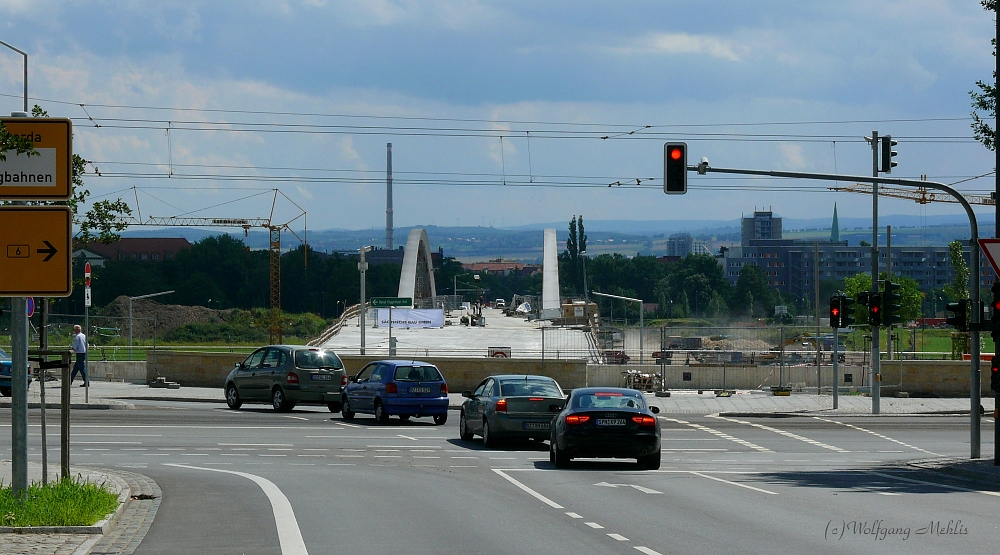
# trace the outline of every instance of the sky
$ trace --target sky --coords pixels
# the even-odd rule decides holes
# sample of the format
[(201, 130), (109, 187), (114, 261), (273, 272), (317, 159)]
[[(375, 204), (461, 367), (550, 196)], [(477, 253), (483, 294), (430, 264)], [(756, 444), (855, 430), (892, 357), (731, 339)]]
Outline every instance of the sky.
[[(966, 194), (987, 194), (995, 188), (995, 156), (972, 138), (969, 93), (979, 79), (992, 80), (994, 17), (973, 0), (712, 1), (477, 1), (439, 0), (169, 1), (0, 0), (0, 39), (28, 53), (29, 102), (74, 122), (74, 151), (92, 162), (85, 180), (94, 200), (123, 198), (142, 216), (263, 217), (313, 229), (377, 229), (385, 226), (386, 143), (393, 143), (394, 224), (515, 226), (541, 222), (567, 222), (576, 213), (590, 220), (731, 220), (764, 208), (786, 218), (828, 217), (836, 202), (840, 217), (871, 217), (871, 196), (829, 191), (827, 182), (689, 174), (689, 193), (671, 197), (662, 193), (664, 142), (687, 141), (692, 165), (705, 156), (716, 167), (872, 175), (872, 151), (863, 138), (874, 130), (899, 140), (893, 177), (921, 178), (952, 184)], [(0, 46), (0, 114), (22, 109), (22, 57)], [(907, 200), (881, 199), (880, 214), (961, 214), (956, 204), (919, 205)], [(976, 214), (992, 221), (993, 207), (979, 207)]]

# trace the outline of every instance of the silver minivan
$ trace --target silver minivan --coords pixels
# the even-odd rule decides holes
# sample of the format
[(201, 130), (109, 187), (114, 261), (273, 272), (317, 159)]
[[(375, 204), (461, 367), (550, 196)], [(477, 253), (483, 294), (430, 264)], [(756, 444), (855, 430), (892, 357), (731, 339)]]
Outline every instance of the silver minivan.
[(341, 392), (347, 381), (343, 363), (333, 350), (319, 347), (284, 345), (272, 345), (257, 349), (243, 361), (238, 363), (226, 378), (225, 391), (227, 405), (232, 409), (239, 409), (244, 402), (269, 402), (276, 411), (290, 411), (297, 403), (326, 405), (331, 412), (339, 412), (341, 408)]

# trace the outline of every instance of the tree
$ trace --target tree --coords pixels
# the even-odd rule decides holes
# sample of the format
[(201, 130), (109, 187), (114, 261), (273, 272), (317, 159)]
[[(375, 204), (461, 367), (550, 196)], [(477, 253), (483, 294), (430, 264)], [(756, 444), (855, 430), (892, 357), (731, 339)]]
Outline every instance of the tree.
[[(980, 91), (970, 91), (973, 110), (972, 114), (973, 121), (971, 125), (975, 138), (979, 141), (989, 150), (995, 150), (996, 144), (996, 130), (990, 127), (987, 120), (996, 118), (996, 108), (997, 92), (995, 85), (997, 75), (994, 69), (993, 80), (990, 84), (980, 80), (975, 83)], [(981, 0), (981, 4), (991, 15), (996, 13), (996, 0)], [(993, 57), (996, 58), (996, 37), (991, 40)], [(980, 112), (986, 113), (981, 117)]]
[[(921, 316), (924, 299), (924, 294), (920, 291), (918, 283), (914, 279), (904, 276), (894, 275), (891, 280), (899, 285), (900, 303), (900, 319), (904, 322), (915, 320)], [(855, 313), (854, 311), (856, 325), (867, 325), (868, 306), (858, 301), (859, 294), (871, 291), (871, 275), (867, 273), (859, 273), (845, 279), (845, 295), (856, 300)], [(881, 282), (888, 278), (887, 272), (881, 272), (879, 278)]]
[(755, 313), (768, 314), (775, 304), (776, 290), (768, 282), (767, 277), (762, 269), (755, 265), (745, 265), (740, 271), (736, 284), (733, 307), (737, 311), (743, 314), (745, 309), (751, 317)]
[(949, 256), (953, 271), (954, 277), (952, 283), (945, 286), (944, 289), (945, 294), (953, 301), (957, 301), (969, 298), (969, 291), (968, 287), (970, 272), (967, 261), (964, 256), (964, 251), (962, 243), (957, 240), (953, 240), (949, 245)]

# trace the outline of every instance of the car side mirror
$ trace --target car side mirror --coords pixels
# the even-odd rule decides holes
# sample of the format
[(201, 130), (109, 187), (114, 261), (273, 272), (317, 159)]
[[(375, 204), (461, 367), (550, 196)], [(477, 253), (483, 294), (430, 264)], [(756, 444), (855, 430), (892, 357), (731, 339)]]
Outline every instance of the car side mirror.
[(246, 369), (246, 365), (242, 362), (237, 362), (236, 364), (236, 368), (240, 370), (244, 370)]
[(461, 393), (462, 397), (468, 398), (472, 398), (473, 397), (473, 393), (470, 391), (464, 391)]
[(657, 414), (661, 411), (660, 410), (658, 407), (654, 406), (651, 406), (649, 407), (652, 413)]
[(350, 381), (353, 382), (358, 382), (358, 377), (357, 375), (353, 375), (351, 376), (350, 377)]

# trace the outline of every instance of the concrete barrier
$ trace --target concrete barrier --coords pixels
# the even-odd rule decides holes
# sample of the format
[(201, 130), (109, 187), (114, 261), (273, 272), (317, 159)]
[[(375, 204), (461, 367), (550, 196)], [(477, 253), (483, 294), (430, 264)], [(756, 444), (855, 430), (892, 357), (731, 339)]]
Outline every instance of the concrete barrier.
[(147, 383), (147, 365), (146, 361), (113, 361), (87, 360), (87, 367), (89, 376), (92, 381), (103, 381), (108, 380), (119, 381), (123, 381), (131, 383)]
[(236, 363), (244, 360), (248, 356), (244, 353), (217, 353), (195, 352), (165, 351), (147, 351), (146, 380), (152, 380), (158, 377), (165, 377), (167, 381), (177, 382), (183, 387), (214, 387), (223, 388), (226, 377), (234, 367)]

